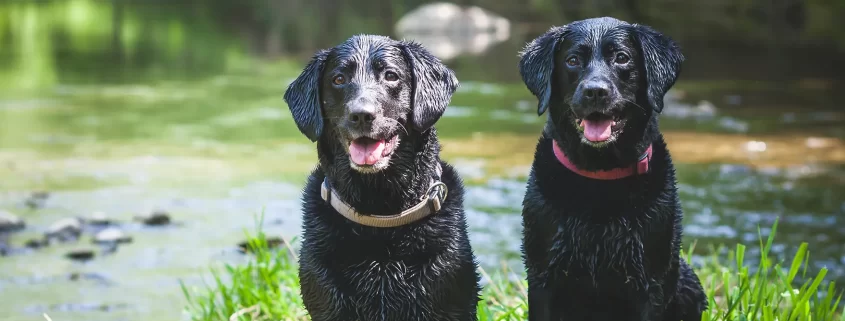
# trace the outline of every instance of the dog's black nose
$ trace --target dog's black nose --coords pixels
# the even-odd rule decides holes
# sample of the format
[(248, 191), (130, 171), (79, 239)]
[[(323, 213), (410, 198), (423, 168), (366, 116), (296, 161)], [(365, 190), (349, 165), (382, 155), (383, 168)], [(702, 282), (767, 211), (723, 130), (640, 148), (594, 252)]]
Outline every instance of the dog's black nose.
[(608, 83), (601, 81), (590, 81), (585, 83), (583, 89), (583, 94), (586, 99), (591, 100), (596, 100), (605, 99), (609, 95), (610, 87)]
[(374, 118), (374, 117), (373, 113), (364, 111), (360, 112), (356, 112), (349, 115), (349, 119), (353, 124), (372, 122)]
[(376, 110), (375, 105), (367, 101), (359, 100), (349, 106), (348, 114), (347, 119), (350, 125), (355, 126), (362, 126), (371, 124), (375, 118), (375, 112)]

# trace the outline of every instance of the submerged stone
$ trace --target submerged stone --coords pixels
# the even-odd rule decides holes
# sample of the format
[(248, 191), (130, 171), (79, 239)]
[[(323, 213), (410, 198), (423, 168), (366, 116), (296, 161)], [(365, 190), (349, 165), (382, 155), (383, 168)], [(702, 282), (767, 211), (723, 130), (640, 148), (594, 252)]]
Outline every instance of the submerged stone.
[(136, 221), (139, 221), (146, 225), (153, 226), (157, 226), (166, 225), (170, 224), (171, 220), (170, 215), (166, 212), (162, 210), (156, 210), (148, 213), (137, 215), (135, 218)]
[(25, 228), (25, 223), (22, 219), (15, 215), (11, 213), (4, 211), (0, 210), (0, 232), (8, 232), (17, 231), (21, 230)]
[(107, 228), (95, 234), (93, 241), (95, 243), (128, 243), (132, 241), (132, 238), (124, 233), (123, 231), (117, 228)]

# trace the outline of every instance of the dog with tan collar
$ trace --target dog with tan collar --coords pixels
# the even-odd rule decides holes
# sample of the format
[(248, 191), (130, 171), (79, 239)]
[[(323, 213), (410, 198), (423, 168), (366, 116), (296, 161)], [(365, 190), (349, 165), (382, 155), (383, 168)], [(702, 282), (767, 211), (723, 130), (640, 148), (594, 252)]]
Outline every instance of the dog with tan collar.
[(453, 72), (419, 44), (380, 36), (361, 35), (352, 37), (334, 48), (318, 51), (299, 76), (289, 86), (284, 96), (299, 130), (316, 145), (319, 165), (308, 178), (303, 194), (303, 230), (299, 272), (303, 302), (312, 320), (319, 321), (430, 321), (475, 321), (479, 295), (479, 275), (468, 237), (463, 206), (463, 184), (457, 172), (439, 157), (440, 146), (434, 125), (444, 112), (458, 84)]

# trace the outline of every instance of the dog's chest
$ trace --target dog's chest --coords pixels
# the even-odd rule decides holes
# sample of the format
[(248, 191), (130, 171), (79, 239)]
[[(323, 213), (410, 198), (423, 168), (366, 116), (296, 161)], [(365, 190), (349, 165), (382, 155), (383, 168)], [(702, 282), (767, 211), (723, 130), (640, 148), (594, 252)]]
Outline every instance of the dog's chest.
[(357, 293), (373, 297), (383, 296), (388, 297), (395, 297), (411, 290), (418, 273), (401, 261), (388, 261), (384, 262), (372, 261), (366, 261), (356, 265), (348, 267), (344, 272), (345, 279), (349, 280), (351, 287), (355, 289)]
[(643, 242), (638, 229), (630, 228), (629, 222), (619, 220), (604, 224), (591, 223), (575, 218), (566, 218), (557, 224), (557, 229), (552, 238), (551, 256), (549, 262), (549, 271), (568, 278), (572, 278), (597, 284), (603, 281), (617, 282), (621, 280), (634, 286), (644, 281)]
[(426, 270), (418, 266), (410, 266), (401, 261), (394, 261), (378, 262), (363, 262), (357, 266), (352, 266), (344, 271), (344, 277), (352, 291), (349, 298), (362, 316), (371, 316), (373, 320), (380, 319), (389, 320), (408, 319), (414, 316), (411, 312), (419, 309), (432, 310), (426, 298), (436, 290), (428, 280), (435, 276), (426, 274)]

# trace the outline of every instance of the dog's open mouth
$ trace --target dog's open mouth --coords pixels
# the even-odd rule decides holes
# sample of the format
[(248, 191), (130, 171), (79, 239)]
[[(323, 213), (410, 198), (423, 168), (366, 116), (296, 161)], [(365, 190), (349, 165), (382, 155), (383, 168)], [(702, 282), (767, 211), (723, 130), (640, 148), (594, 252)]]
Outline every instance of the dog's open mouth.
[(390, 156), (394, 151), (398, 141), (398, 135), (397, 135), (387, 139), (376, 139), (368, 137), (360, 137), (350, 141), (349, 150), (350, 159), (358, 166), (371, 166), (384, 159)]
[(620, 112), (605, 113), (593, 112), (584, 118), (576, 119), (576, 124), (582, 131), (584, 138), (591, 142), (599, 143), (608, 141), (615, 137), (619, 132), (622, 129), (624, 121)]

